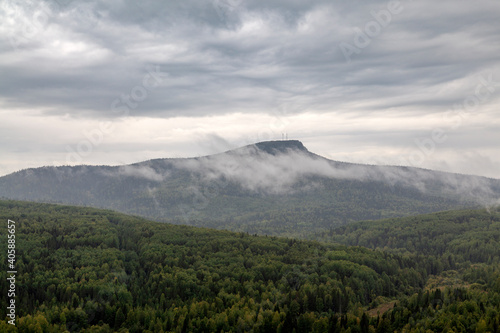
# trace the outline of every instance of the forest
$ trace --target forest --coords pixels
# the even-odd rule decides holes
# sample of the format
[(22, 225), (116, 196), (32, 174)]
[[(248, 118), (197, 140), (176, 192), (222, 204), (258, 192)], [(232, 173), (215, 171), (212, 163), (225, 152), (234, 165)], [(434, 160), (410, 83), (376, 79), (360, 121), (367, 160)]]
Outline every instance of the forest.
[[(0, 252), (1, 332), (331, 332), (500, 332), (500, 268), (499, 264), (500, 212), (480, 210), (453, 211), (406, 218), (355, 223), (317, 235), (318, 241), (293, 239), (154, 222), (137, 217), (100, 209), (14, 201), (0, 201), (0, 219), (5, 222), (2, 236), (4, 247)], [(7, 230), (7, 219), (16, 221), (17, 317), (15, 327), (7, 323)]]

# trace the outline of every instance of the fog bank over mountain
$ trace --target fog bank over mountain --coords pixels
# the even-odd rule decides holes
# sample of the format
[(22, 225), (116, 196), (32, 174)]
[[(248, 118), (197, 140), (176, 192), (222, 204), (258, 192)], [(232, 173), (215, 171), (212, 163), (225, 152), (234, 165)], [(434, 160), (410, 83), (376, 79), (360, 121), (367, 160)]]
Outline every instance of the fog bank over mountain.
[[(434, 172), (426, 169), (387, 166), (372, 166), (331, 161), (308, 151), (299, 141), (275, 141), (248, 146), (225, 153), (194, 159), (179, 160), (174, 163), (176, 167), (187, 170), (196, 174), (204, 181), (215, 181), (223, 179), (237, 183), (249, 191), (267, 194), (281, 194), (321, 185), (315, 178), (325, 178), (349, 180), (382, 182), (392, 186), (396, 185), (415, 188), (424, 193), (435, 191), (438, 184), (446, 193), (483, 204), (493, 204), (498, 203), (499, 195), (495, 193), (497, 189), (494, 185), (499, 183), (487, 178), (475, 176), (466, 176), (442, 172)], [(310, 179), (308, 183), (298, 188), (294, 185), (305, 179)]]

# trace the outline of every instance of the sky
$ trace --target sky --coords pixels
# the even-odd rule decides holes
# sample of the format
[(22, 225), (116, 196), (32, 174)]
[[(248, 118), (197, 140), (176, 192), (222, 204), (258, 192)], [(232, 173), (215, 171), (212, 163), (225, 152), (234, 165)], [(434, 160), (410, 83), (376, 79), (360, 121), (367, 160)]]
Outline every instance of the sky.
[(247, 1), (242, 0), (174, 1), (78, 1), (74, 0), (24, 1), (5, 0), (0, 2), (0, 176), (30, 167), (88, 164), (93, 165), (121, 165), (155, 158), (203, 156), (262, 141), (288, 139), (300, 140), (310, 151), (334, 160), (381, 165), (403, 165), (500, 178), (500, 23), (500, 2), (496, 0), (390, 1), (310, 1), (286, 0)]

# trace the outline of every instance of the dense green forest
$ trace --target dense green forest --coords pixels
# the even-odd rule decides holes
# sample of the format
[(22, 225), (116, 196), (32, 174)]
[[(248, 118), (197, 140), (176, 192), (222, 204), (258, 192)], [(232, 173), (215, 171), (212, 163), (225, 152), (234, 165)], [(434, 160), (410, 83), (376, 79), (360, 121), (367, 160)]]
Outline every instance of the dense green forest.
[[(475, 220), (470, 226), (452, 233), (440, 231), (440, 224), (425, 224), (433, 216), (446, 221), (440, 214), (424, 216), (422, 229), (431, 237), (442, 238), (445, 248), (431, 255), (424, 246), (404, 250), (375, 250), (362, 247), (331, 244), (159, 223), (104, 210), (12, 201), (0, 201), (0, 220), (5, 221), (2, 237), (5, 248), (0, 251), (0, 269), (1, 317), (6, 318), (7, 272), (6, 244), (7, 218), (16, 221), (17, 317), (16, 328), (5, 320), (0, 322), (0, 331), (41, 332), (224, 332), (422, 332), (430, 331), (477, 332), (499, 332), (500, 292), (499, 247), (493, 248), (481, 238), (481, 231), (487, 231), (485, 237), (497, 240), (500, 233), (498, 212), (488, 213), (483, 211), (451, 212), (449, 216), (466, 216), (465, 221)], [(348, 244), (359, 229), (353, 228), (321, 236)], [(476, 232), (479, 240), (470, 247), (458, 247), (460, 237), (474, 238)], [(419, 229), (418, 217), (412, 223)], [(449, 251), (456, 251), (450, 261)], [(403, 221), (400, 230), (405, 230)]]
[(317, 239), (336, 242), (352, 246), (361, 246), (396, 253), (416, 253), (427, 256), (447, 259), (449, 264), (444, 267), (453, 269), (457, 264), (478, 263), (496, 264), (500, 262), (500, 212), (496, 209), (464, 210), (443, 212), (396, 219), (357, 222), (334, 229), (327, 233), (320, 234)]

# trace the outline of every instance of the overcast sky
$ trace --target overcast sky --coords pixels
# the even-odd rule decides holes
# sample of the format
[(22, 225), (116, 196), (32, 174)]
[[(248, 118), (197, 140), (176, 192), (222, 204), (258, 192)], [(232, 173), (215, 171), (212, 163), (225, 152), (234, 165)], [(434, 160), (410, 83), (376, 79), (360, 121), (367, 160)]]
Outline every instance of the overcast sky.
[(24, 168), (48, 165), (101, 164), (116, 165), (163, 157), (186, 157), (210, 154), (257, 142), (282, 138), (282, 133), (288, 133), (288, 138), (301, 140), (310, 151), (335, 160), (376, 164), (407, 165), (500, 178), (500, 4), (499, 0), (389, 1), (210, 0), (142, 1), (83, 1), (69, 0), (49, 1), (5, 0), (0, 2), (0, 176)]

